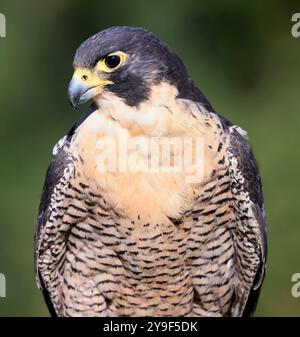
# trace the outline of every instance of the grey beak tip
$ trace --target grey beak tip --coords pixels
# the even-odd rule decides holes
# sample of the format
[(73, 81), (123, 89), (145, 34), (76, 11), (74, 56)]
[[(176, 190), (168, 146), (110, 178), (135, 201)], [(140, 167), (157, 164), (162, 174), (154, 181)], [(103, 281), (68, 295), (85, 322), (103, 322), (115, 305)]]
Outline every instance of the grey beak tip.
[(75, 110), (77, 113), (78, 111), (78, 109), (76, 105), (73, 105), (71, 102), (71, 105), (74, 111)]
[(93, 97), (92, 95), (93, 93), (92, 88), (94, 87), (90, 87), (87, 85), (82, 83), (77, 79), (73, 77), (69, 84), (68, 93), (70, 103), (73, 108), (77, 111), (77, 105), (81, 104), (87, 101)]

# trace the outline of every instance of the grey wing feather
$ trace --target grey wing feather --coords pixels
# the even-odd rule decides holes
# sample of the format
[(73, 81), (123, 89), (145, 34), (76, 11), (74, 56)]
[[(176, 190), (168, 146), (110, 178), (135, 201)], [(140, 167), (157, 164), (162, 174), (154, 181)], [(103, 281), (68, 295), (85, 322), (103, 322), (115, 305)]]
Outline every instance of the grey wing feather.
[(43, 240), (42, 230), (47, 223), (51, 215), (51, 200), (57, 186), (63, 177), (65, 171), (72, 159), (68, 151), (70, 144), (75, 133), (80, 124), (91, 114), (97, 109), (93, 103), (85, 112), (71, 129), (66, 136), (63, 137), (55, 146), (53, 150), (53, 157), (47, 171), (42, 193), (36, 225), (35, 237), (34, 238), (35, 244), (34, 259), (36, 278), (38, 286), (42, 289), (45, 300), (49, 310), (52, 316), (56, 316), (56, 314), (47, 291), (43, 284), (43, 280), (38, 269), (39, 257)]
[(43, 188), (42, 195), (39, 207), (39, 214), (37, 220), (36, 234), (35, 237), (37, 239), (40, 231), (44, 224), (46, 223), (49, 216), (49, 206), (51, 201), (51, 197), (53, 193), (55, 187), (63, 175), (64, 170), (67, 165), (67, 154), (64, 148), (66, 146), (68, 146), (68, 142), (65, 136), (55, 145), (53, 152), (53, 157), (51, 162), (47, 170), (47, 171)]
[[(53, 150), (53, 157), (47, 171), (42, 193), (36, 225), (35, 240), (35, 252), (37, 251), (37, 247), (40, 240), (39, 236), (41, 229), (45, 225), (49, 218), (49, 208), (51, 200), (54, 190), (55, 186), (59, 183), (70, 160), (68, 153), (68, 149), (75, 133), (80, 124), (92, 113), (97, 109), (93, 103), (85, 112), (81, 117), (77, 123), (71, 128), (67, 135), (62, 138), (55, 146)], [(35, 256), (35, 261), (36, 263), (37, 256)]]
[(38, 269), (38, 262), (40, 251), (41, 242), (43, 238), (40, 235), (42, 229), (46, 224), (49, 218), (51, 212), (50, 209), (51, 198), (53, 194), (55, 187), (63, 176), (64, 170), (68, 163), (68, 157), (64, 147), (69, 147), (69, 144), (66, 136), (60, 140), (54, 148), (53, 153), (53, 158), (51, 163), (47, 171), (43, 189), (42, 196), (39, 208), (39, 214), (37, 218), (36, 226), (35, 239), (35, 251), (34, 255), (35, 263), (35, 270), (37, 283), (39, 287), (42, 290), (44, 298), (51, 316), (56, 316), (56, 313), (54, 309), (47, 290), (44, 285), (43, 280)]
[[(262, 282), (265, 274), (267, 251), (267, 230), (263, 200), (262, 187), (261, 180), (257, 163), (243, 131), (239, 127), (229, 126), (230, 134), (230, 144), (228, 150), (231, 161), (235, 165), (231, 165), (230, 172), (232, 179), (232, 188), (235, 188), (235, 196), (238, 209), (243, 201), (246, 206), (239, 216), (240, 225), (246, 227), (249, 234), (249, 240), (255, 248), (255, 254), (259, 261), (255, 263), (256, 267), (252, 285), (246, 299), (242, 299), (242, 305), (239, 314), (250, 315), (254, 312), (258, 298)], [(237, 290), (237, 301), (241, 300)], [(239, 268), (245, 268), (245, 264), (241, 264)], [(247, 201), (241, 199), (241, 194)], [(243, 215), (247, 213), (252, 216)]]

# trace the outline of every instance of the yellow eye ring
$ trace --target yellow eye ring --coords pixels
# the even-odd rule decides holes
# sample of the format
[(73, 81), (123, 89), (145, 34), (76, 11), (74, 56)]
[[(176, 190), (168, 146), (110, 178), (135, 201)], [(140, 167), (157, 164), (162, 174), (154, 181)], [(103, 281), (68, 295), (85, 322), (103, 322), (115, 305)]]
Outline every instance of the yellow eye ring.
[(117, 51), (106, 56), (98, 62), (97, 67), (99, 69), (102, 71), (107, 72), (112, 72), (114, 71), (124, 64), (126, 60), (126, 54), (120, 51)]

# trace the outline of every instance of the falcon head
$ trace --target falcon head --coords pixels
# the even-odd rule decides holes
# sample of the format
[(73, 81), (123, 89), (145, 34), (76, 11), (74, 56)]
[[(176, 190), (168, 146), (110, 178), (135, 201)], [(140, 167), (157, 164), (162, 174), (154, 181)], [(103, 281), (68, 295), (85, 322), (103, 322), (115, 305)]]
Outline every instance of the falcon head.
[(188, 77), (185, 67), (179, 57), (172, 52), (167, 46), (151, 33), (142, 28), (126, 27), (113, 27), (108, 29), (104, 30), (89, 38), (79, 46), (76, 52), (73, 65), (75, 70), (74, 74), (69, 86), (69, 98), (73, 107), (102, 95), (108, 92), (112, 93), (123, 99), (130, 106), (136, 106), (149, 98), (152, 86), (161, 82), (166, 82), (176, 87), (178, 94), (185, 98), (195, 95), (195, 91), (191, 81)]

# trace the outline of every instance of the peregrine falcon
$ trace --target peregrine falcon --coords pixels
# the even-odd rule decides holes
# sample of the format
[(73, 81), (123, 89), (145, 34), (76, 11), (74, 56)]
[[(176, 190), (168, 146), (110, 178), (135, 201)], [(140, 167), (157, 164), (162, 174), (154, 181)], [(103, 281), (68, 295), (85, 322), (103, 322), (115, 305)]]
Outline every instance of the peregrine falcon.
[[(113, 27), (102, 31), (84, 41), (77, 49), (74, 60), (74, 73), (67, 91), (72, 107), (91, 100), (91, 106), (65, 136), (54, 147), (52, 161), (47, 172), (40, 205), (35, 236), (35, 267), (38, 286), (42, 291), (51, 314), (55, 316), (246, 316), (254, 313), (265, 272), (267, 247), (267, 233), (260, 175), (256, 161), (248, 144), (246, 132), (214, 111), (207, 99), (191, 80), (181, 59), (153, 34), (142, 28), (126, 27)], [(106, 164), (110, 154), (129, 161), (131, 165), (116, 169), (103, 169), (102, 158)], [(158, 145), (159, 150), (169, 138), (169, 162), (156, 151), (146, 151), (149, 143)], [(178, 157), (189, 152), (196, 165), (176, 167)], [(119, 155), (126, 140), (130, 144), (128, 152)], [(150, 159), (156, 162), (155, 170), (146, 170)], [(199, 137), (200, 151), (195, 149)], [(188, 152), (186, 143), (192, 148)]]

